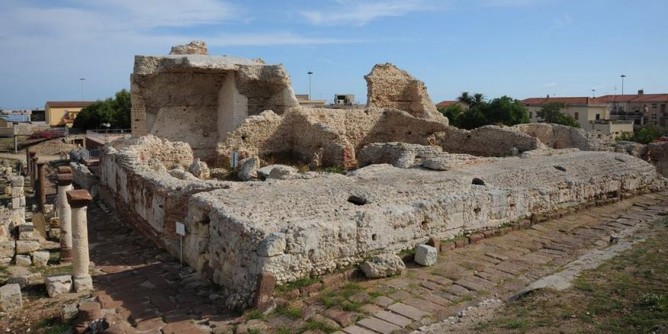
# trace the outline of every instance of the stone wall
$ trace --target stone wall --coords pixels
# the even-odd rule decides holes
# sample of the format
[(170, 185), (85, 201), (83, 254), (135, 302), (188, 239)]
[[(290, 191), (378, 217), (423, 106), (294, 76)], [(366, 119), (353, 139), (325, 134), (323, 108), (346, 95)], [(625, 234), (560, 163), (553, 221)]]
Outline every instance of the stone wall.
[[(116, 140), (106, 148), (100, 162), (100, 197), (147, 236), (173, 254), (178, 254), (178, 238), (175, 234), (175, 222), (184, 220), (188, 211), (188, 198), (198, 192), (230, 187), (230, 183), (210, 180), (199, 180), (186, 171), (188, 167), (193, 161), (193, 154), (186, 143), (174, 143), (151, 136), (138, 138)], [(178, 178), (171, 174), (183, 177)]]
[(387, 63), (375, 65), (369, 74), (365, 76), (368, 91), (367, 98), (367, 107), (373, 107), (404, 110), (414, 116), (419, 118), (439, 120), (447, 125), (448, 121), (437, 109), (427, 93), (427, 89), (424, 82), (417, 80), (407, 72), (398, 68), (394, 64)]
[[(216, 283), (227, 289), (230, 305), (247, 306), (253, 293), (257, 276), (264, 272), (272, 273), (281, 284), (311, 275), (316, 276), (355, 264), (375, 252), (398, 251), (425, 241), (431, 236), (445, 239), (467, 232), (494, 227), (536, 214), (553, 212), (608, 198), (616, 198), (637, 192), (656, 191), (665, 187), (666, 180), (660, 177), (651, 165), (628, 155), (604, 152), (555, 151), (548, 157), (496, 159), (443, 172), (395, 168), (388, 165), (373, 165), (358, 170), (349, 176), (332, 174), (309, 180), (295, 180), (242, 184), (233, 190), (218, 190), (196, 194), (190, 200), (185, 245), (187, 262)], [(357, 205), (349, 199), (353, 195), (364, 199), (367, 204)], [(485, 185), (472, 184), (472, 178), (479, 178)]]
[(319, 156), (324, 166), (342, 166), (349, 168), (357, 166), (356, 153), (366, 144), (377, 142), (400, 141), (427, 145), (435, 134), (447, 130), (447, 125), (441, 122), (416, 118), (401, 110), (372, 108), (362, 109), (346, 109), (336, 110), (320, 108), (306, 108), (300, 107), (288, 110), (282, 117), (271, 113), (265, 113), (258, 117), (252, 117), (243, 122), (241, 126), (230, 134), (226, 141), (220, 143), (218, 149), (219, 159), (226, 157), (233, 149), (242, 152), (242, 156), (257, 155), (266, 159), (277, 155), (290, 156), (295, 160), (310, 164), (315, 156)]
[[(479, 158), (454, 154), (446, 171), (395, 168), (388, 165), (373, 165), (357, 170), (349, 175), (323, 174), (310, 179), (270, 180), (263, 182), (226, 182), (197, 179), (186, 171), (194, 159), (186, 144), (148, 136), (114, 141), (101, 158), (101, 196), (154, 241), (174, 254), (178, 254), (178, 241), (174, 226), (176, 221), (185, 222), (184, 257), (189, 265), (224, 289), (228, 306), (247, 307), (252, 299), (258, 274), (272, 273), (281, 284), (311, 275), (319, 275), (356, 264), (371, 253), (383, 251), (398, 251), (424, 241), (429, 237), (448, 238), (465, 232), (489, 228), (536, 214), (556, 211), (605, 198), (664, 188), (666, 181), (646, 162), (623, 153), (550, 150), (549, 155), (531, 154), (508, 158)], [(448, 159), (448, 155), (440, 150), (409, 146), (420, 154)], [(293, 114), (309, 129), (318, 111)], [(275, 115), (266, 114), (248, 122), (271, 122)], [(355, 137), (361, 145), (372, 136), (367, 133)], [(381, 111), (376, 117), (405, 117), (392, 112), (384, 115)], [(351, 195), (364, 199), (365, 205), (350, 199)], [(320, 133), (340, 134), (332, 129), (324, 131)]]
[(280, 114), (287, 108), (299, 105), (291, 88), (288, 75), (282, 65), (266, 65), (259, 62), (238, 58), (209, 56), (197, 54), (185, 54), (156, 57), (148, 56), (136, 56), (134, 72), (131, 77), (132, 113), (132, 134), (136, 136), (152, 134), (175, 141), (183, 141), (191, 146), (197, 157), (207, 160), (212, 159), (217, 143), (221, 141), (247, 117), (269, 109)]

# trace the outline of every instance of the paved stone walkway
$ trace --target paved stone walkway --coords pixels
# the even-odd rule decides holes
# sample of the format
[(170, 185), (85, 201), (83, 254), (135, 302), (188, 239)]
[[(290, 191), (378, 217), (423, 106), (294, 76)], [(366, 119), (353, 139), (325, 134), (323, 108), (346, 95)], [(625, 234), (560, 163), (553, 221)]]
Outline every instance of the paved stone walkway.
[[(668, 209), (668, 192), (645, 195), (603, 206), (596, 207), (557, 219), (515, 230), (507, 228), (487, 233), (488, 238), (470, 237), (442, 243), (437, 265), (433, 267), (410, 265), (406, 273), (399, 277), (375, 280), (360, 279), (351, 271), (329, 275), (315, 283), (276, 293), (277, 310), (265, 315), (253, 311), (237, 317), (222, 312), (215, 287), (205, 285), (193, 271), (181, 267), (178, 262), (95, 206), (90, 207), (91, 257), (95, 264), (94, 282), (101, 305), (116, 323), (111, 329), (116, 333), (209, 333), (315, 333), (332, 332), (353, 334), (360, 333), (406, 333), (418, 328), (453, 316), (482, 300), (494, 297), (505, 300), (537, 279), (552, 273), (591, 249), (608, 247), (611, 236), (641, 221), (654, 220)], [(477, 239), (476, 243), (453, 249), (456, 244), (461, 246)]]

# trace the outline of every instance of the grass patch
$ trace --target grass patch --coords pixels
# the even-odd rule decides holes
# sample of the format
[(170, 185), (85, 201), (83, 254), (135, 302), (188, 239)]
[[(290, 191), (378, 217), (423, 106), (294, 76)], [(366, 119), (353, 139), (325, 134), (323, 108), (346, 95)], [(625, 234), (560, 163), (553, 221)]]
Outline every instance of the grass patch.
[(336, 290), (332, 290), (322, 294), (321, 293), (320, 300), (327, 308), (330, 308), (336, 306), (346, 311), (358, 311), (363, 304), (356, 302), (354, 302), (347, 299), (354, 295), (365, 290), (358, 284), (354, 283), (349, 283)]
[(294, 307), (278, 306), (275, 311), (276, 314), (286, 316), (293, 319), (300, 319), (303, 315), (303, 313), (301, 309)]
[(256, 309), (249, 311), (246, 316), (247, 319), (249, 320), (260, 319), (260, 320), (264, 318), (264, 314), (260, 311)]
[(308, 330), (315, 331), (321, 331), (325, 333), (332, 333), (336, 331), (337, 331), (337, 329), (332, 327), (325, 323), (311, 319), (309, 319), (306, 323), (301, 329), (301, 332), (310, 331)]
[(305, 277), (292, 282), (287, 283), (281, 286), (277, 286), (277, 291), (282, 292), (286, 292), (290, 291), (314, 284), (319, 282), (321, 281), (317, 278)]
[(70, 327), (70, 323), (62, 323), (59, 317), (52, 317), (54, 318), (44, 319), (40, 320), (36, 325), (39, 330), (37, 331), (46, 334), (59, 334), (66, 333)]
[(650, 237), (595, 269), (582, 272), (578, 278), (573, 281), (573, 288), (564, 291), (538, 290), (518, 300), (509, 303), (497, 312), (494, 318), (476, 325), (475, 329), (479, 331), (492, 332), (506, 331), (515, 332), (549, 332), (557, 328), (568, 328), (566, 332), (609, 333), (649, 333), (655, 328), (668, 327), (668, 261), (664, 260), (668, 252), (668, 218), (663, 218), (653, 223)]

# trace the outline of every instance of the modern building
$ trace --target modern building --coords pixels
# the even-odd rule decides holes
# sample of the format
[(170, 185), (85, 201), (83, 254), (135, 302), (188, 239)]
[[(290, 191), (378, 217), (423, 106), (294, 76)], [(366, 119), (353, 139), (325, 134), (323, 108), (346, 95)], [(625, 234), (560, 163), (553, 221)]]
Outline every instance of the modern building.
[(583, 130), (587, 131), (592, 131), (596, 130), (603, 133), (617, 136), (624, 132), (633, 132), (633, 122), (628, 120), (612, 120), (610, 117), (610, 105), (603, 100), (597, 98), (585, 97), (548, 97), (534, 98), (528, 98), (521, 101), (528, 109), (529, 115), (531, 122), (540, 122), (544, 121), (537, 115), (543, 106), (550, 103), (562, 103), (564, 107), (561, 112), (575, 119)]
[(645, 94), (643, 90), (639, 90), (637, 94), (613, 95), (605, 95), (596, 99), (608, 105), (611, 115), (611, 119), (620, 120), (631, 120), (637, 125), (647, 125), (668, 126), (668, 94)]
[(296, 94), (296, 99), (297, 97), (298, 102), (301, 106), (310, 107), (322, 107), (326, 104), (326, 100), (311, 100), (308, 94)]
[(78, 113), (84, 108), (94, 103), (94, 101), (47, 101), (45, 105), (45, 120), (47, 124), (53, 127), (66, 126), (71, 128)]

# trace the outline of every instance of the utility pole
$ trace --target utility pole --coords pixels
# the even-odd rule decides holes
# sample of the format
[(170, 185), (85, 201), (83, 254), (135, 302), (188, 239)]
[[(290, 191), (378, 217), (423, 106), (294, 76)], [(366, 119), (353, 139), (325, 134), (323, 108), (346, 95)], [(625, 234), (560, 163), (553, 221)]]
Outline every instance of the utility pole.
[(309, 75), (309, 90), (308, 99), (311, 100), (311, 96), (312, 90), (311, 92), (312, 82), (312, 77), (313, 73), (314, 72), (310, 71), (306, 73)]
[(83, 95), (83, 85), (85, 78), (83, 78), (83, 77), (79, 79), (80, 81), (81, 98), (81, 102), (82, 101), (84, 100)]
[(624, 95), (624, 79), (626, 76), (627, 75), (623, 74), (620, 76), (622, 80), (621, 83), (621, 95)]

